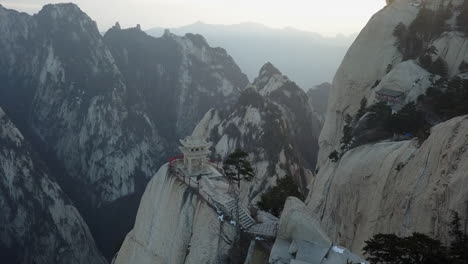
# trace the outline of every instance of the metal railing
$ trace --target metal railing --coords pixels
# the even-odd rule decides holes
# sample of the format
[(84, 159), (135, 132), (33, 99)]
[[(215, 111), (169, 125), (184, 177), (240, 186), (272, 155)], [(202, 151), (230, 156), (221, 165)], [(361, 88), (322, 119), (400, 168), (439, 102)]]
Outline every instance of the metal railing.
[[(226, 206), (227, 202), (225, 204), (219, 201), (208, 192), (200, 188), (200, 180), (191, 180), (196, 177), (185, 176), (184, 172), (175, 166), (173, 166), (175, 162), (180, 161), (180, 159), (174, 159), (171, 165), (170, 170), (171, 174), (175, 176), (180, 180), (186, 184), (190, 188), (195, 191), (206, 201), (208, 205), (212, 207), (218, 214), (222, 212), (226, 216), (233, 220), (237, 218), (236, 208), (230, 209)], [(242, 226), (245, 232), (250, 232), (248, 231), (256, 222), (245, 208), (239, 205), (239, 209), (240, 213), (239, 218), (240, 218), (242, 214), (246, 216), (253, 225), (243, 227), (240, 219), (236, 220), (240, 223), (235, 223)], [(209, 180), (207, 180), (207, 186), (212, 189), (216, 192), (215, 188)], [(274, 231), (277, 231), (278, 226), (276, 226)]]

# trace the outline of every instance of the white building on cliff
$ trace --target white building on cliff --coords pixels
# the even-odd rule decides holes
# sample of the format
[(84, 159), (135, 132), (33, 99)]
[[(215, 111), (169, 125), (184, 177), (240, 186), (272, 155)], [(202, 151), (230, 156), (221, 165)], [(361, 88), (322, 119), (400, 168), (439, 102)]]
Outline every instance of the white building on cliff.
[(183, 145), (179, 147), (184, 156), (184, 164), (186, 169), (189, 176), (195, 173), (205, 172), (208, 164), (208, 156), (210, 153), (209, 147), (211, 146), (211, 143), (208, 143), (205, 139), (198, 137), (189, 136), (182, 140), (180, 140), (181, 145)]

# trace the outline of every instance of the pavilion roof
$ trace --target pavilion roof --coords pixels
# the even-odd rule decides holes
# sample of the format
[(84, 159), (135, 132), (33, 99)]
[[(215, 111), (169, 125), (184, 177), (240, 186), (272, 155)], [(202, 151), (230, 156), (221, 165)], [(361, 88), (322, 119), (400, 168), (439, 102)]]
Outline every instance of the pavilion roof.
[(200, 137), (189, 136), (182, 140), (180, 140), (180, 143), (185, 147), (205, 147), (210, 146), (210, 142), (209, 144), (204, 138)]

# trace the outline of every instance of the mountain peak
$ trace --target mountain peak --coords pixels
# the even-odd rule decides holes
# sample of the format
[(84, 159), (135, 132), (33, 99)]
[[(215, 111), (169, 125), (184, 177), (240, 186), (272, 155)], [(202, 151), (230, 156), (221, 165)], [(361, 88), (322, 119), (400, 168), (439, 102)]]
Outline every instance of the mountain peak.
[(39, 12), (40, 13), (48, 13), (57, 12), (57, 14), (61, 15), (73, 13), (84, 14), (84, 13), (76, 4), (72, 3), (60, 3), (56, 4), (48, 4), (43, 7)]
[(188, 39), (197, 47), (200, 48), (204, 46), (209, 46), (207, 41), (202, 35), (198, 34), (197, 34), (188, 33), (184, 36)]
[(204, 21), (199, 20), (194, 23), (192, 24), (195, 25), (206, 25), (206, 23), (202, 22)]
[(91, 25), (97, 29), (96, 23), (74, 3), (62, 3), (58, 4), (47, 4), (35, 15), (43, 20), (41, 21), (50, 21), (46, 23), (54, 21), (57, 27), (63, 27), (62, 23), (64, 22), (68, 24), (74, 24), (81, 27), (85, 24), (87, 25)]
[(281, 88), (289, 79), (281, 73), (271, 62), (267, 62), (261, 69), (258, 77), (255, 79), (253, 84), (262, 95), (266, 95), (277, 89)]
[(272, 63), (268, 62), (267, 63), (263, 65), (259, 73), (259, 76), (260, 78), (265, 77), (271, 77), (274, 75), (282, 75), (282, 74)]
[(169, 30), (171, 29), (164, 29), (164, 32), (162, 36), (164, 38), (173, 38), (171, 37), (176, 36)]

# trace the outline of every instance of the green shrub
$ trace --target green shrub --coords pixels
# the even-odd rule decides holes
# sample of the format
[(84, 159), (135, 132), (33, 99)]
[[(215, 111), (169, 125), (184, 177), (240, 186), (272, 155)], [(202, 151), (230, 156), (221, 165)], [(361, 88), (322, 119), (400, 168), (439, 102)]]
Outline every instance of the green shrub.
[(368, 107), (366, 112), (375, 113), (370, 117), (369, 124), (370, 128), (382, 127), (386, 127), (386, 125), (390, 119), (392, 114), (392, 110), (390, 106), (385, 102), (379, 102), (375, 104), (374, 104), (369, 107)]
[(396, 38), (396, 45), (403, 56), (403, 60), (415, 59), (422, 55), (427, 45), (434, 39), (441, 35), (447, 28), (446, 21), (451, 17), (451, 7), (449, 4), (449, 7), (436, 12), (428, 8), (421, 8), (417, 16), (408, 27), (402, 23), (398, 24), (394, 30), (393, 34)]
[(390, 122), (389, 127), (391, 127), (393, 133), (405, 134), (409, 133), (413, 135), (418, 135), (423, 130), (427, 130), (429, 126), (428, 122), (425, 119), (423, 113), (417, 110), (415, 103), (410, 102), (406, 105), (398, 112), (392, 115)]
[[(343, 153), (350, 149), (363, 144), (369, 143), (391, 137), (392, 134), (407, 135), (411, 137), (417, 137), (422, 144), (429, 135), (431, 125), (426, 121), (425, 115), (421, 111), (417, 110), (416, 104), (411, 102), (404, 106), (401, 110), (396, 113), (392, 113), (392, 109), (384, 102), (380, 102), (372, 105), (366, 108), (367, 100), (361, 100), (361, 106), (354, 119), (356, 124), (359, 119), (367, 113), (372, 113), (367, 119), (365, 124), (360, 126), (361, 128), (357, 131), (352, 126), (349, 117), (345, 118), (346, 123), (343, 129), (343, 137), (341, 140)], [(336, 163), (341, 156), (336, 151), (329, 154), (329, 159)]]
[(339, 161), (340, 157), (340, 155), (338, 151), (334, 150), (334, 151), (330, 153), (328, 157), (331, 161), (335, 163)]
[(432, 57), (431, 56), (426, 54), (420, 57), (419, 62), (422, 68), (426, 69), (429, 73), (436, 74), (440, 76), (444, 77), (448, 76), (448, 65), (445, 61), (445, 60), (440, 57), (439, 57), (434, 61), (432, 61)]
[(363, 117), (366, 112), (367, 104), (368, 102), (366, 98), (364, 97), (363, 97), (360, 102), (360, 107), (356, 115), (355, 120), (357, 122)]
[(468, 82), (458, 77), (453, 77), (455, 78), (447, 79), (443, 78), (439, 80), (427, 90), (426, 95), (422, 98), (421, 102), (428, 108), (443, 121), (450, 119), (454, 117), (468, 114), (468, 104), (466, 104), (468, 97)]
[(364, 254), (369, 262), (372, 264), (384, 263), (389, 264), (434, 264), (449, 263), (449, 259), (446, 248), (442, 245), (440, 241), (431, 238), (421, 233), (414, 233), (410, 236), (401, 238), (393, 234), (378, 234), (364, 243), (367, 245), (363, 248)]
[(261, 200), (257, 203), (258, 207), (262, 210), (270, 213), (278, 217), (279, 217), (284, 207), (285, 202), (288, 197), (293, 196), (299, 198), (300, 200), (304, 200), (304, 196), (299, 190), (299, 186), (295, 182), (292, 177), (288, 176), (284, 176), (286, 177), (277, 180), (277, 185), (270, 189), (261, 196)]
[(349, 114), (346, 114), (345, 117), (345, 125), (343, 128), (343, 136), (340, 142), (341, 144), (341, 150), (345, 152), (348, 150), (352, 142), (353, 137), (352, 133), (353, 131), (353, 127), (352, 123), (353, 119)]
[(468, 236), (462, 232), (460, 222), (461, 220), (457, 212), (451, 211), (452, 219), (449, 225), (449, 234), (451, 241), (449, 248), (445, 247), (440, 241), (429, 237), (420, 233), (414, 233), (410, 236), (406, 237), (399, 237), (394, 234), (376, 234), (370, 240), (365, 241), (364, 254), (369, 262), (372, 264), (386, 263), (384, 264), (440, 264), (444, 263), (453, 264), (463, 264), (468, 263)]

